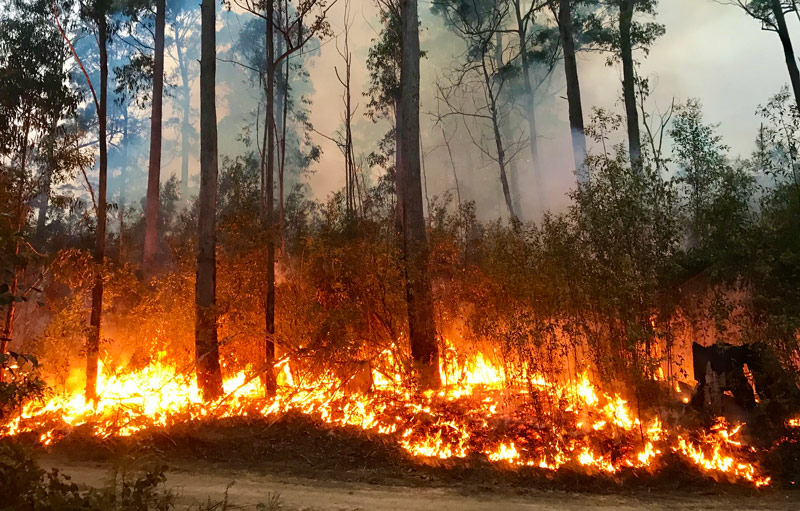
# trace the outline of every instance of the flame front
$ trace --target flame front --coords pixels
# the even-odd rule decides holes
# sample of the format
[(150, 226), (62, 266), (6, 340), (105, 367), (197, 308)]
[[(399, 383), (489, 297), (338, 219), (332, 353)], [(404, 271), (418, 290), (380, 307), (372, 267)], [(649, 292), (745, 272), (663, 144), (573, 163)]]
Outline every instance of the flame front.
[[(347, 425), (393, 437), (413, 456), (447, 459), (481, 455), (494, 462), (556, 471), (565, 466), (614, 475), (623, 470), (656, 470), (664, 453), (673, 452), (709, 475), (747, 482), (760, 487), (770, 482), (748, 458), (747, 451), (736, 438), (741, 426), (731, 427), (720, 420), (710, 431), (688, 432), (676, 427), (666, 428), (659, 418), (639, 419), (622, 396), (606, 394), (594, 385), (585, 372), (568, 386), (549, 382), (540, 375), (529, 375), (529, 390), (513, 390), (506, 387), (503, 369), (479, 353), (456, 364), (442, 365), (441, 372), (445, 386), (440, 392), (412, 393), (404, 389), (401, 376), (373, 370), (373, 392), (366, 394), (344, 392), (341, 380), (319, 379), (305, 387), (295, 382), (288, 359), (276, 366), (281, 385), (277, 397), (265, 401), (259, 379), (241, 372), (224, 380), (225, 397), (211, 403), (204, 403), (191, 372), (182, 372), (159, 356), (158, 361), (137, 371), (115, 372), (103, 367), (98, 378), (98, 402), (86, 404), (78, 386), (74, 392), (52, 397), (44, 403), (29, 403), (20, 415), (4, 426), (6, 435), (35, 431), (45, 446), (84, 424), (100, 437), (131, 435), (147, 428), (164, 426), (195, 419), (240, 416), (275, 416), (295, 410), (334, 425)], [(557, 405), (556, 409), (534, 412), (530, 404), (535, 399)], [(512, 400), (515, 406), (502, 406)]]

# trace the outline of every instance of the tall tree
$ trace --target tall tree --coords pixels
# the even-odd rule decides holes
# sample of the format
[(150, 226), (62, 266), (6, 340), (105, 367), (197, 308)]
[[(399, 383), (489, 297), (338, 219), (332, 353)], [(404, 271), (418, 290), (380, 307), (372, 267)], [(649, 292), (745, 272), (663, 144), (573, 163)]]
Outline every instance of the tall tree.
[(152, 276), (158, 246), (159, 202), (162, 132), (162, 109), (164, 74), (164, 59), (166, 4), (166, 0), (155, 0), (155, 22), (153, 80), (149, 164), (145, 217), (146, 222), (143, 256), (143, 269), (146, 277)]
[(199, 33), (197, 29), (200, 14), (191, 4), (181, 3), (170, 3), (167, 7), (167, 22), (171, 31), (170, 36), (166, 43), (167, 49), (175, 64), (169, 82), (176, 82), (178, 94), (175, 99), (180, 115), (178, 122), (180, 137), (180, 157), (181, 161), (180, 180), (180, 194), (183, 201), (187, 201), (189, 197), (189, 167), (190, 153), (196, 141), (198, 134), (192, 122), (191, 95), (192, 85), (197, 76), (198, 69), (195, 65), (199, 51)]
[(789, 75), (796, 105), (800, 108), (800, 72), (786, 21), (785, 15), (792, 12), (799, 16), (798, 0), (728, 0), (730, 4), (737, 5), (753, 18), (761, 22), (763, 29), (775, 32), (779, 37), (783, 49), (784, 57)]
[(606, 12), (594, 17), (591, 21), (588, 35), (599, 49), (609, 52), (613, 59), (621, 60), (623, 75), (622, 85), (625, 109), (630, 163), (635, 168), (641, 168), (642, 150), (639, 115), (636, 94), (637, 80), (633, 51), (639, 50), (646, 55), (653, 42), (664, 33), (664, 26), (655, 22), (642, 22), (635, 19), (636, 14), (655, 17), (658, 0), (613, 0)]
[[(503, 195), (510, 218), (517, 219), (519, 213), (515, 204), (512, 182), (509, 178), (509, 166), (523, 145), (510, 138), (509, 119), (514, 101), (507, 92), (513, 68), (505, 65), (502, 33), (508, 9), (507, 5), (491, 1), (437, 0), (432, 8), (444, 16), (447, 25), (464, 41), (467, 46), (463, 61), (457, 64), (448, 86), (439, 88), (440, 97), (453, 113), (463, 116), (466, 130), (471, 133), (470, 123), (477, 121), (485, 125), (479, 127), (489, 133), (485, 138), (490, 139), (492, 148), (484, 147), (483, 137), (471, 135), (471, 139), (482, 153), (497, 163)], [(460, 94), (462, 101), (456, 99)]]
[(218, 164), (216, 100), (216, 15), (215, 0), (201, 0), (201, 56), (200, 69), (201, 131), (201, 175), (198, 202), (198, 243), (195, 300), (196, 307), (195, 322), (195, 343), (198, 386), (205, 400), (215, 399), (222, 394), (222, 379), (219, 358), (216, 299), (216, 211)]
[(420, 386), (424, 389), (438, 388), (441, 384), (439, 369), (439, 355), (434, 316), (432, 291), (428, 266), (428, 246), (423, 207), (421, 178), (419, 109), (420, 105), (420, 52), (418, 11), (417, 0), (400, 0), (402, 55), (400, 79), (400, 95), (398, 107), (398, 126), (397, 171), (402, 177), (403, 224), (404, 230), (403, 234), (410, 344), (411, 354), (420, 376)]
[(577, 0), (549, 0), (549, 4), (557, 23), (562, 47), (567, 90), (568, 112), (577, 181), (579, 185), (589, 182), (590, 178), (589, 170), (585, 163), (587, 153), (586, 146), (586, 140), (576, 53), (573, 7)]
[(113, 0), (95, 0), (91, 3), (81, 4), (80, 14), (96, 31), (96, 37), (99, 53), (100, 88), (99, 98), (84, 65), (60, 22), (58, 7), (53, 4), (53, 15), (60, 33), (69, 47), (85, 78), (94, 101), (98, 123), (99, 169), (98, 189), (96, 194), (92, 193), (97, 220), (96, 231), (96, 241), (94, 255), (94, 284), (92, 290), (90, 324), (88, 331), (86, 349), (86, 377), (85, 398), (87, 402), (97, 400), (96, 389), (100, 340), (100, 332), (103, 302), (103, 267), (105, 258), (106, 240), (107, 207), (106, 196), (108, 178), (107, 123), (108, 69), (108, 47), (112, 31), (109, 26), (108, 19), (112, 9)]
[[(548, 3), (539, 0), (528, 3), (524, 0), (506, 0), (510, 1), (514, 16), (515, 26), (513, 30), (517, 36), (517, 47), (518, 55), (511, 59), (520, 61), (520, 73), (522, 78), (524, 111), (529, 133), (529, 144), (536, 199), (536, 208), (540, 213), (544, 208), (544, 198), (542, 194), (542, 184), (538, 142), (538, 133), (535, 107), (538, 90), (551, 74), (557, 63), (560, 51), (558, 32), (552, 28), (537, 25), (537, 17)], [(538, 73), (538, 80), (534, 81), (532, 77), (537, 67), (542, 71)], [(515, 178), (519, 179), (515, 171)], [(517, 204), (518, 210), (522, 206)]]
[[(290, 4), (285, 3), (281, 16), (276, 16), (275, 0), (232, 0), (240, 7), (265, 21), (265, 64), (262, 79), (264, 86), (266, 109), (262, 158), (262, 180), (263, 214), (267, 239), (266, 255), (267, 275), (265, 290), (265, 388), (267, 396), (274, 396), (277, 390), (277, 383), (274, 370), (275, 360), (275, 255), (276, 229), (274, 199), (274, 186), (276, 155), (276, 123), (283, 121), (275, 118), (275, 92), (276, 70), (283, 61), (302, 49), (313, 39), (331, 34), (330, 26), (326, 19), (328, 11), (335, 1), (329, 3), (325, 0), (303, 0), (298, 2), (290, 18)], [(276, 54), (276, 37), (281, 38), (282, 53)]]
[[(26, 286), (21, 275), (25, 264), (35, 253), (26, 241), (36, 199), (50, 199), (51, 184), (64, 178), (71, 169), (87, 162), (75, 143), (79, 134), (66, 125), (59, 125), (63, 118), (75, 113), (79, 97), (70, 85), (64, 66), (67, 56), (65, 44), (53, 25), (49, 5), (34, 1), (18, 1), (0, 13), (0, 139), (0, 244), (3, 262), (0, 266), (0, 307), (4, 314), (0, 339), (0, 357), (5, 354), (14, 336), (17, 301), (24, 299), (34, 288)], [(42, 209), (47, 208), (41, 203), (37, 234), (41, 234)], [(0, 383), (4, 377), (0, 366)]]

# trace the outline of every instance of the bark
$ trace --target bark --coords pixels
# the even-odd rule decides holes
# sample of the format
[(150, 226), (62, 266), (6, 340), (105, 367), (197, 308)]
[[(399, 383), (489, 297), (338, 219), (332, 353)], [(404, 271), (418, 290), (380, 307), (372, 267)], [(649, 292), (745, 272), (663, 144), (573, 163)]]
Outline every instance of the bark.
[[(23, 129), (24, 135), (20, 145), (20, 159), (19, 178), (16, 201), (16, 208), (15, 228), (16, 232), (21, 232), (25, 223), (26, 213), (26, 206), (23, 199), (25, 186), (28, 150), (28, 143), (30, 128), (29, 117), (26, 121)], [(11, 302), (7, 305), (6, 314), (2, 335), (0, 338), (0, 355), (6, 354), (8, 346), (12, 339), (13, 335), (13, 329), (16, 311), (16, 303), (14, 298), (18, 291), (19, 277), (19, 268), (14, 264), (13, 275), (9, 287), (9, 292), (11, 296)], [(15, 259), (19, 254), (21, 246), (21, 242), (18, 237), (15, 242)], [(0, 363), (0, 382), (4, 382), (4, 366)]]
[(636, 105), (635, 84), (635, 73), (632, 52), (631, 30), (634, 7), (634, 0), (622, 0), (619, 15), (620, 51), (623, 68), (623, 93), (626, 113), (630, 160), (633, 167), (638, 168), (641, 163), (641, 143), (638, 110)]
[(401, 0), (402, 47), (401, 88), (398, 113), (398, 171), (402, 177), (403, 235), (410, 345), (412, 358), (420, 375), (420, 388), (425, 389), (438, 388), (441, 384), (439, 369), (439, 357), (434, 318), (432, 291), (428, 268), (428, 247), (423, 208), (420, 159), (419, 102), (420, 72), (420, 53), (417, 0)]
[(87, 358), (85, 400), (88, 402), (97, 400), (96, 387), (98, 372), (98, 362), (100, 339), (100, 333), (103, 299), (103, 267), (105, 256), (105, 247), (107, 206), (106, 204), (108, 156), (107, 151), (107, 98), (108, 64), (107, 46), (108, 32), (106, 13), (99, 13), (97, 21), (100, 64), (100, 94), (98, 115), (99, 133), (99, 181), (97, 197), (97, 217), (96, 244), (94, 256), (95, 274), (95, 281), (92, 293), (90, 324), (87, 341), (86, 354)]
[(185, 201), (189, 199), (188, 185), (189, 187), (189, 157), (190, 147), (189, 132), (191, 128), (190, 121), (190, 95), (191, 91), (189, 82), (188, 67), (183, 51), (180, 40), (177, 27), (175, 29), (175, 43), (179, 70), (181, 77), (181, 94), (182, 108), (181, 131), (181, 199)]
[(124, 235), (125, 225), (124, 220), (126, 196), (126, 181), (129, 158), (129, 142), (128, 138), (129, 120), (128, 106), (127, 102), (123, 108), (123, 143), (124, 147), (123, 154), (123, 163), (120, 172), (120, 195), (118, 212), (119, 232), (119, 257), (120, 261), (125, 261), (125, 253)]
[[(484, 56), (481, 64), (488, 103), (489, 111), (492, 122), (493, 133), (495, 142), (500, 179), (504, 198), (510, 217), (515, 222), (518, 218), (514, 204), (506, 167), (507, 165), (504, 143), (500, 125), (501, 121), (501, 114), (496, 95), (493, 89), (493, 79), (488, 70), (486, 64)], [(503, 66), (502, 57), (502, 37), (500, 33), (496, 33), (496, 38), (497, 41), (495, 58), (498, 69)]]
[(266, 5), (266, 35), (265, 35), (267, 67), (265, 82), (266, 88), (266, 129), (267, 137), (266, 158), (266, 178), (265, 182), (266, 202), (265, 227), (267, 240), (267, 284), (265, 306), (265, 324), (266, 328), (265, 345), (265, 389), (267, 397), (273, 397), (277, 392), (277, 384), (274, 370), (275, 358), (275, 345), (274, 341), (275, 327), (275, 263), (274, 214), (275, 129), (274, 112), (275, 93), (274, 86), (275, 73), (274, 20), (274, 4), (272, 0), (267, 0)]
[(791, 82), (796, 104), (800, 109), (800, 72), (794, 52), (793, 47), (780, 0), (771, 0), (772, 10), (776, 20), (777, 30), (783, 48), (785, 59)]
[(572, 21), (571, 0), (560, 0), (558, 15), (558, 24), (564, 59), (570, 127), (577, 181), (579, 185), (589, 182), (590, 177), (588, 169), (585, 165), (586, 153), (586, 144), (579, 79)]
[(158, 245), (159, 231), (159, 205), (162, 132), (162, 109), (164, 65), (165, 11), (165, 0), (156, 0), (154, 66), (153, 89), (151, 111), (151, 128), (148, 181), (146, 201), (145, 232), (143, 262), (144, 278), (149, 279), (153, 274)]
[[(44, 173), (37, 220), (36, 236), (38, 240), (43, 240), (46, 224), (47, 214), (49, 207), (49, 200), (50, 196), (54, 163), (54, 155), (52, 151), (50, 155), (50, 160), (44, 169)], [(54, 115), (51, 121), (49, 136), (51, 145), (56, 143), (57, 134), (58, 116)]]
[[(277, 130), (280, 134), (279, 138), (280, 142), (278, 169), (278, 180), (279, 198), (278, 231), (280, 232), (281, 242), (280, 246), (282, 251), (284, 243), (284, 219), (285, 215), (284, 206), (284, 175), (286, 156), (286, 129), (288, 102), (289, 58), (287, 55), (285, 66), (285, 72), (279, 70), (277, 83), (276, 100), (278, 111), (276, 115)], [(284, 48), (284, 41), (280, 34), (277, 40), (277, 55), (283, 54)], [(284, 11), (279, 8), (278, 13), (278, 22), (280, 26), (283, 26)], [(286, 17), (288, 20), (288, 5), (283, 5), (287, 12)]]
[(218, 167), (217, 126), (215, 102), (216, 51), (215, 12), (215, 0), (201, 0), (201, 72), (200, 76), (201, 124), (201, 179), (198, 200), (198, 244), (195, 299), (196, 305), (195, 334), (198, 387), (206, 401), (212, 400), (223, 394), (220, 366), (217, 325), (218, 313), (216, 307), (216, 208)]

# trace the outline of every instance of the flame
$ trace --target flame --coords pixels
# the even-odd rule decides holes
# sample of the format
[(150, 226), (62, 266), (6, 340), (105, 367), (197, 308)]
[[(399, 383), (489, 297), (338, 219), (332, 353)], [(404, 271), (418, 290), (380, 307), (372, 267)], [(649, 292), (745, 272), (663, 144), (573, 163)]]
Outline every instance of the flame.
[[(204, 404), (191, 371), (182, 371), (167, 362), (163, 352), (152, 365), (128, 372), (102, 365), (98, 377), (98, 402), (85, 403), (79, 384), (74, 391), (54, 396), (42, 403), (28, 403), (16, 418), (0, 427), (0, 434), (11, 435), (34, 431), (42, 444), (49, 445), (79, 426), (89, 427), (95, 436), (127, 436), (143, 430), (203, 418), (241, 416), (276, 416), (293, 410), (337, 426), (347, 425), (393, 437), (412, 456), (448, 459), (480, 454), (491, 461), (555, 471), (568, 464), (615, 475), (624, 469), (656, 470), (664, 452), (673, 452), (712, 476), (748, 482), (757, 487), (771, 483), (747, 457), (737, 436), (742, 425), (729, 425), (720, 420), (709, 431), (691, 432), (666, 427), (657, 416), (646, 420), (636, 415), (622, 396), (607, 394), (593, 384), (585, 371), (572, 384), (555, 384), (539, 374), (528, 375), (529, 391), (507, 389), (504, 369), (482, 353), (460, 358), (451, 347), (440, 368), (445, 387), (438, 392), (412, 393), (404, 389), (402, 374), (385, 369), (398, 366), (388, 350), (372, 374), (374, 391), (370, 395), (345, 393), (342, 383), (333, 378), (319, 378), (304, 387), (293, 373), (290, 358), (276, 364), (280, 392), (274, 399), (265, 400), (260, 380), (244, 371), (230, 375), (224, 382), (225, 397)], [(534, 398), (552, 405), (548, 412), (535, 411), (528, 403)], [(72, 379), (80, 381), (79, 372)]]

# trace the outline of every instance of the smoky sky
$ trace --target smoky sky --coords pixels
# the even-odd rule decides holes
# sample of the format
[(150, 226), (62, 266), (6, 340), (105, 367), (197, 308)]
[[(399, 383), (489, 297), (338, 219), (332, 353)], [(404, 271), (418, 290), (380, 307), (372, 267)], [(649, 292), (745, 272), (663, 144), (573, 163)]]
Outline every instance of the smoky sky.
[[(702, 103), (707, 123), (719, 123), (719, 130), (733, 157), (750, 155), (760, 121), (755, 110), (789, 81), (778, 35), (765, 31), (739, 8), (710, 0), (660, 0), (656, 20), (665, 25), (666, 34), (655, 42), (648, 55), (634, 55), (641, 64), (640, 73), (650, 79), (653, 93), (646, 107), (653, 113), (666, 110), (673, 98), (679, 102), (695, 97)], [(430, 2), (420, 2), (421, 45), (427, 56), (421, 63), (421, 124), (427, 199), (453, 190), (453, 164), (461, 180), (466, 200), (476, 200), (479, 215), (485, 219), (504, 215), (497, 166), (468, 147), (468, 142), (456, 136), (455, 156), (451, 162), (443, 146), (441, 131), (430, 114), (436, 107), (434, 82), (454, 66), (463, 49), (458, 39), (443, 26), (441, 19), (430, 12)], [(541, 181), (537, 186), (530, 174), (531, 163), (522, 154), (517, 158), (524, 218), (541, 209), (561, 210), (568, 202), (566, 195), (574, 181), (563, 73), (563, 65), (559, 62), (544, 98), (537, 101)], [(343, 124), (342, 88), (336, 78), (336, 70), (342, 71), (344, 65), (337, 48), (343, 45), (344, 0), (338, 0), (327, 17), (336, 36), (323, 40), (317, 55), (307, 59), (310, 82), (306, 94), (312, 102), (309, 119), (317, 131), (332, 136)], [(377, 9), (373, 0), (351, 0), (349, 42), (354, 64), (352, 71), (352, 97), (356, 109), (353, 128), (357, 156), (371, 152), (389, 124), (375, 124), (364, 116), (368, 99), (362, 95), (368, 88), (368, 73), (365, 66), (368, 49), (380, 28)], [(585, 51), (578, 56), (584, 114), (587, 121), (593, 107), (603, 107), (622, 114), (620, 65), (606, 65), (607, 55)], [(336, 145), (325, 137), (311, 133), (311, 139), (322, 147), (322, 158), (304, 179), (314, 197), (323, 200), (344, 185), (343, 157)], [(218, 89), (218, 117), (243, 116), (255, 109), (260, 93), (247, 94), (224, 85)], [(218, 21), (218, 45), (221, 51), (233, 45), (240, 21), (226, 26), (224, 15)], [(220, 141), (220, 155), (246, 150), (231, 137), (229, 142)], [(242, 70), (220, 64), (218, 73), (242, 73), (242, 84), (247, 81)], [(194, 81), (192, 104), (199, 108), (199, 81)], [(176, 162), (165, 163), (164, 178), (174, 173)], [(199, 170), (196, 158), (190, 168), (194, 176)], [(790, 18), (791, 30), (797, 33), (797, 20)], [(252, 102), (252, 108), (240, 106), (243, 101)], [(524, 130), (522, 122), (511, 130)], [(252, 119), (232, 119), (243, 124)]]

